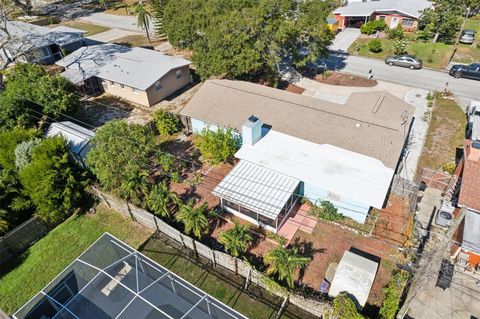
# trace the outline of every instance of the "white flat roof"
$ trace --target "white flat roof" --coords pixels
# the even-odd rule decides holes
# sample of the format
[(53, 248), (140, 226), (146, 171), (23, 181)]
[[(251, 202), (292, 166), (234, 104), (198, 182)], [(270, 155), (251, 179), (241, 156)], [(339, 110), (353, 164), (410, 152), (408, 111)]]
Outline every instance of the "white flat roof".
[(392, 179), (394, 174), (394, 170), (385, 166), (380, 160), (327, 144), (317, 144), (271, 130), (253, 146), (242, 146), (235, 156), (240, 159), (265, 167), (279, 173), (299, 180), (322, 189), (375, 208), (382, 208)]
[(346, 250), (337, 268), (329, 290), (329, 295), (333, 297), (337, 296), (340, 292), (348, 292), (356, 298), (359, 304), (363, 307), (366, 303), (377, 272), (378, 263)]
[(244, 161), (240, 161), (220, 183), (215, 188), (213, 192), (215, 195), (227, 200), (272, 219), (276, 219), (279, 214), (297, 187), (300, 181), (296, 179), (257, 165)]
[(47, 132), (45, 137), (51, 137), (61, 135), (67, 142), (71, 151), (75, 153), (80, 154), (83, 149), (89, 142), (90, 138), (94, 137), (95, 133), (94, 132), (76, 124), (69, 121), (65, 121), (63, 122), (58, 122), (52, 123)]

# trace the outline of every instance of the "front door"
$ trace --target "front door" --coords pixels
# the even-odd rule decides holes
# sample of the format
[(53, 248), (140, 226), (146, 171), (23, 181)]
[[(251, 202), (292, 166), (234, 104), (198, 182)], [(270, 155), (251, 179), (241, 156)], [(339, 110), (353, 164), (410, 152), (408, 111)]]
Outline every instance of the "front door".
[(398, 24), (398, 18), (396, 17), (392, 17), (391, 21), (390, 26), (391, 29), (396, 28)]

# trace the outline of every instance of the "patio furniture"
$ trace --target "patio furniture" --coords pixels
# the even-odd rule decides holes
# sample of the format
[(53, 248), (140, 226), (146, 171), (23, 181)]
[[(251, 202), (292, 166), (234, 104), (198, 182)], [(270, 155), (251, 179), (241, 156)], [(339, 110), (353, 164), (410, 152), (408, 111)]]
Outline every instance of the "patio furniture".
[(456, 261), (459, 266), (463, 268), (464, 272), (469, 264), (469, 258), (470, 258), (469, 254), (466, 253), (462, 251), (459, 252), (461, 253), (459, 253)]

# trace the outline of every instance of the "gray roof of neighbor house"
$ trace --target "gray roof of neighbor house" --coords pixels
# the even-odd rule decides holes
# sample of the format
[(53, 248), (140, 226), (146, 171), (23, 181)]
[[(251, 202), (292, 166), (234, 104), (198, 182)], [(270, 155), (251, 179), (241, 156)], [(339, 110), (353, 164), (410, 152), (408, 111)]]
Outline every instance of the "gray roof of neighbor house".
[(69, 121), (65, 121), (61, 122), (56, 122), (52, 123), (46, 133), (46, 137), (51, 137), (60, 135), (66, 140), (69, 145), (70, 150), (75, 153), (79, 154), (85, 147), (89, 142), (90, 139), (94, 137), (95, 133), (91, 130), (85, 128)]
[(340, 14), (343, 16), (369, 16), (374, 13), (389, 12), (395, 11), (409, 17), (418, 18), (421, 16), (421, 12), (426, 9), (432, 7), (433, 3), (426, 0), (378, 0), (380, 1), (356, 2), (352, 2), (343, 7), (337, 9), (332, 13), (336, 14)]
[(111, 44), (100, 44), (81, 48), (55, 63), (66, 68), (66, 71), (60, 74), (74, 83), (79, 83), (93, 76), (119, 83), (142, 90), (145, 90), (173, 69), (188, 65), (192, 62), (180, 57), (167, 56), (157, 51), (140, 48), (130, 48), (126, 46)]
[(353, 93), (344, 106), (322, 100), (256, 84), (241, 81), (221, 80), (210, 80), (205, 82), (199, 90), (180, 113), (184, 115), (209, 123), (241, 131), (242, 124), (253, 114), (276, 131), (318, 144), (328, 144), (378, 159), (386, 166), (395, 169), (404, 145), (405, 135), (408, 131), (414, 112), (414, 107), (389, 93), (381, 92)]
[[(72, 28), (58, 27), (52, 29), (28, 23), (17, 21), (7, 21), (6, 25), (8, 33), (12, 37), (12, 41), (8, 42), (7, 48), (11, 50), (22, 50), (26, 52), (34, 48), (39, 48), (54, 44), (62, 46), (81, 40), (85, 31)], [(0, 30), (0, 38), (6, 37), (6, 34)]]

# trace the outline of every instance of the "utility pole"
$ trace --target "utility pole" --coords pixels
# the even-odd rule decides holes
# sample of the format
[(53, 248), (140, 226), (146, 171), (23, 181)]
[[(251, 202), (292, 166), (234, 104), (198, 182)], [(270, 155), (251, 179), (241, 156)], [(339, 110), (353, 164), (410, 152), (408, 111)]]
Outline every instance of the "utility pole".
[(470, 12), (471, 8), (469, 7), (467, 8), (467, 12), (466, 14), (463, 22), (459, 33), (456, 40), (455, 45), (455, 49), (458, 46), (462, 31), (463, 31), (467, 20), (470, 14)]
[(450, 244), (454, 234), (463, 220), (466, 214), (467, 209), (462, 208), (458, 216), (450, 227), (440, 243), (433, 250), (433, 252), (426, 257), (420, 260), (420, 264), (414, 276), (405, 301), (398, 313), (396, 317), (398, 319), (403, 319), (425, 285), (432, 275), (436, 275), (437, 271), (445, 252)]

